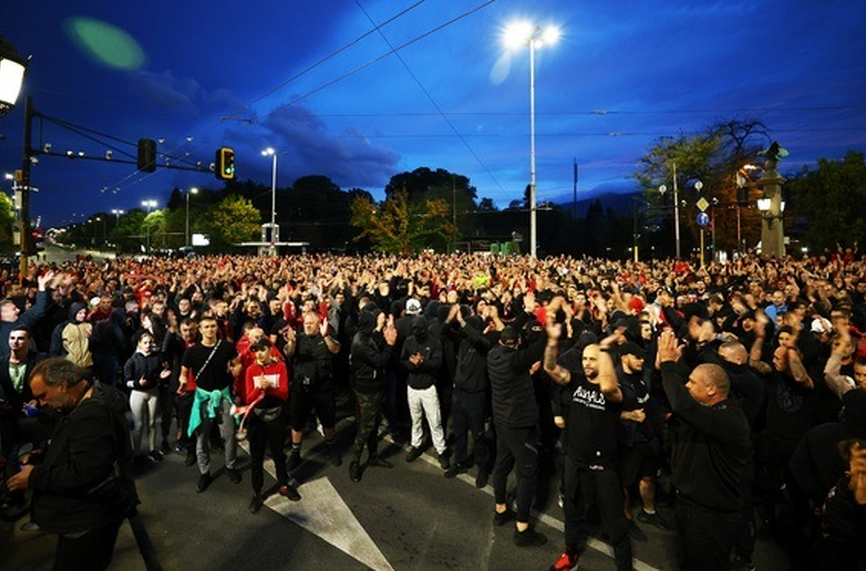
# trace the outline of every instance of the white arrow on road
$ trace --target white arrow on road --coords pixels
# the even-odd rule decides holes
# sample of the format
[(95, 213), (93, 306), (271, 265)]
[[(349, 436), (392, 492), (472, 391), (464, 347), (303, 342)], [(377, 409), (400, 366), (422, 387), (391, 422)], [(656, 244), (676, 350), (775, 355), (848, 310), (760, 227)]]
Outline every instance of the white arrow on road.
[[(278, 494), (270, 495), (265, 502), (266, 506), (372, 569), (393, 571), (393, 568), (351, 511), (327, 477), (323, 477), (304, 483), (300, 490), (304, 498), (299, 502), (290, 502)], [(263, 468), (274, 478), (275, 470), (273, 460), (267, 457)], [(248, 443), (238, 443), (249, 454)]]

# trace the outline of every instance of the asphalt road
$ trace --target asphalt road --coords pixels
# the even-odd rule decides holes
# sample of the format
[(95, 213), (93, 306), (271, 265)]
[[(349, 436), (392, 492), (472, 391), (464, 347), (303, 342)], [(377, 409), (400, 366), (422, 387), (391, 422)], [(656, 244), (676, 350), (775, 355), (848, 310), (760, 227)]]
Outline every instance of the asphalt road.
[[(304, 446), (304, 462), (296, 472), (303, 500), (295, 503), (277, 495), (271, 496), (258, 514), (252, 515), (246, 510), (252, 493), (248, 468), (243, 471), (243, 483), (234, 485), (220, 472), (205, 493), (196, 493), (197, 468), (183, 466), (183, 455), (172, 452), (163, 462), (149, 466), (139, 475), (138, 484), (143, 503), (139, 510), (164, 570), (276, 569), (405, 570), (485, 569), (499, 571), (545, 569), (557, 558), (562, 545), (562, 513), (553, 494), (540, 498), (537, 528), (550, 538), (546, 546), (520, 549), (511, 542), (512, 525), (494, 526), (492, 488), (476, 489), (473, 469), (453, 480), (446, 479), (430, 451), (412, 464), (404, 462), (405, 449), (389, 440), (382, 441), (382, 455), (393, 462), (394, 469), (367, 468), (360, 483), (353, 483), (348, 477), (348, 453), (355, 430), (351, 422), (343, 421), (338, 425), (338, 444), (345, 454), (342, 467), (331, 467), (317, 433), (312, 434)], [(19, 529), (26, 518), (14, 524), (0, 523), (0, 569), (50, 569), (54, 545), (53, 536)], [(633, 543), (636, 570), (674, 569), (674, 534), (642, 525), (650, 541)], [(111, 569), (129, 571), (145, 568), (128, 524), (123, 524)], [(759, 541), (755, 562), (762, 571), (781, 570), (790, 567), (784, 554), (771, 542)], [(595, 539), (580, 561), (580, 569), (614, 569), (609, 546)], [(213, 469), (222, 466), (222, 457), (214, 456)], [(674, 517), (669, 508), (661, 511), (671, 522)], [(550, 490), (557, 490), (556, 480), (550, 480)], [(266, 474), (266, 487), (274, 480)]]

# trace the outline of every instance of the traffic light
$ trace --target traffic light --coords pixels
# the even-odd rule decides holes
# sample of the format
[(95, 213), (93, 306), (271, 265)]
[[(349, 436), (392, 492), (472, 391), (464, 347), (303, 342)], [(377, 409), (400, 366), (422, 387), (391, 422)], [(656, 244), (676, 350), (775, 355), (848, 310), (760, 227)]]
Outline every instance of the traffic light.
[(154, 172), (156, 169), (156, 142), (152, 139), (141, 138), (138, 142), (137, 165), (137, 169), (142, 172)]
[(215, 174), (217, 179), (229, 181), (234, 180), (236, 175), (235, 166), (234, 149), (227, 147), (222, 147), (216, 151), (215, 168)]

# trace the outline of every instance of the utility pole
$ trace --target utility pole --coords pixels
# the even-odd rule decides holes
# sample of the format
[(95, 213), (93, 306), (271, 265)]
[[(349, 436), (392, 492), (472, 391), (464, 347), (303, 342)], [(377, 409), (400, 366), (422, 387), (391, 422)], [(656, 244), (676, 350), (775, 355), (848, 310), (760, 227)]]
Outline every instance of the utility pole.
[(31, 239), (29, 219), (29, 199), (31, 183), (31, 168), (34, 152), (32, 148), (32, 120), (36, 113), (33, 108), (32, 96), (27, 96), (25, 103), (24, 136), (21, 175), (21, 180), (19, 185), (20, 199), (19, 224), (20, 232), (20, 253), (19, 280), (23, 280), (28, 272), (28, 244)]

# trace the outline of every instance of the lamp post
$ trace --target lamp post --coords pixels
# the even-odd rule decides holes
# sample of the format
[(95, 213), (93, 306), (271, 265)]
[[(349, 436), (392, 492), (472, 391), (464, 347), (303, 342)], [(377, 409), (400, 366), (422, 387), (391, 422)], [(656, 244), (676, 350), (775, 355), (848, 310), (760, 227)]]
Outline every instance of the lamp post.
[(0, 117), (7, 112), (14, 106), (20, 93), (26, 69), (26, 60), (20, 57), (13, 45), (0, 35)]
[(276, 195), (277, 173), (277, 151), (270, 147), (261, 152), (263, 156), (272, 156), (272, 198), (271, 211), (270, 234), (270, 255), (276, 255), (275, 237), (276, 229)]
[(154, 199), (149, 199), (141, 202), (142, 206), (147, 207), (147, 215), (145, 219), (146, 237), (146, 252), (149, 253), (150, 249), (149, 225), (147, 224), (146, 220), (150, 213), (152, 208), (157, 207), (157, 203)]
[(192, 187), (186, 194), (186, 206), (185, 229), (185, 244), (186, 248), (190, 248), (190, 195), (198, 193), (198, 187)]
[(535, 49), (546, 44), (551, 45), (558, 40), (560, 33), (559, 27), (550, 26), (543, 28), (529, 22), (520, 22), (508, 26), (505, 31), (505, 42), (509, 47), (522, 46), (528, 46), (530, 54), (530, 180), (529, 193), (530, 225), (530, 254), (532, 258), (537, 258), (537, 204), (536, 161), (535, 118)]
[[(675, 250), (676, 258), (680, 259), (681, 249), (679, 214), (678, 183), (677, 178), (677, 170), (676, 163), (673, 161), (672, 166), (673, 192), (674, 212), (675, 244)], [(663, 197), (667, 189), (666, 185), (663, 184), (658, 187), (659, 192)]]

